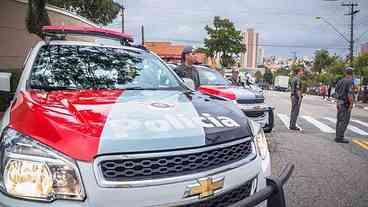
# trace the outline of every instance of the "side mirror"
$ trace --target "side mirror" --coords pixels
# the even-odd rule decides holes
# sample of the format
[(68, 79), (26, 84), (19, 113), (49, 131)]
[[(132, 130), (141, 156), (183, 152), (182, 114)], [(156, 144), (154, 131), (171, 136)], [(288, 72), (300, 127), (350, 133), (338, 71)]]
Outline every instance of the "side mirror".
[(193, 90), (195, 90), (195, 85), (193, 80), (188, 78), (183, 78), (183, 81), (186, 86)]
[(5, 106), (9, 105), (13, 98), (14, 94), (14, 93), (11, 92), (11, 83), (10, 85), (11, 77), (11, 73), (0, 72), (0, 103), (7, 105)]

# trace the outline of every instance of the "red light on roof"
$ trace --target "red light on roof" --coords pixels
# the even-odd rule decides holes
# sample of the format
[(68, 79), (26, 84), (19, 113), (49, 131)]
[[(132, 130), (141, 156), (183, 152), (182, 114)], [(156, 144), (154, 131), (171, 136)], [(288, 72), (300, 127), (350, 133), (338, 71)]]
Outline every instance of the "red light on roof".
[(50, 34), (74, 34), (81, 35), (98, 36), (115, 39), (124, 40), (129, 42), (133, 42), (133, 40), (132, 36), (128, 34), (106, 29), (93, 27), (70, 26), (58, 25), (52, 25), (50, 26), (43, 26), (42, 29), (43, 33)]

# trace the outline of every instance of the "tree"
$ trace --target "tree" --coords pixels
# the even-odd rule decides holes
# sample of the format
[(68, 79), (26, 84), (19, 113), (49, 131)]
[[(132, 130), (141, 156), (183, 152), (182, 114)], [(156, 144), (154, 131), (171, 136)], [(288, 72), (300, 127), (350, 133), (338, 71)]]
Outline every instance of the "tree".
[(49, 17), (45, 8), (46, 2), (46, 0), (29, 0), (28, 3), (28, 7), (26, 19), (26, 24), (27, 30), (31, 33), (35, 34), (41, 38), (42, 38), (42, 26), (49, 25), (50, 25), (50, 21)]
[(272, 84), (273, 80), (273, 74), (271, 70), (270, 69), (266, 69), (264, 74), (263, 77), (264, 81), (268, 83), (268, 84)]
[(318, 49), (315, 53), (314, 64), (313, 63), (312, 71), (319, 74), (320, 73), (324, 70), (330, 65), (333, 63), (333, 57), (331, 57), (328, 51), (323, 49), (319, 50)]
[(286, 68), (283, 67), (283, 68), (278, 69), (275, 73), (274, 75), (277, 76), (281, 75), (285, 76), (289, 76), (290, 74), (290, 70)]
[(236, 63), (236, 58), (239, 58), (239, 53), (244, 52), (245, 50), (245, 45), (242, 44), (242, 38), (241, 31), (236, 30), (234, 24), (230, 20), (225, 18), (223, 19), (216, 15), (213, 22), (213, 27), (208, 26), (204, 27), (208, 34), (208, 37), (204, 39), (204, 44), (209, 57), (214, 58), (220, 58), (220, 62), (223, 67), (230, 67)]
[(354, 64), (354, 68), (355, 66), (354, 73), (358, 76), (359, 76), (361, 81), (359, 82), (362, 84), (364, 80), (364, 79), (368, 79), (368, 54), (363, 54), (356, 58), (355, 57)]
[(112, 0), (48, 0), (48, 3), (65, 9), (73, 13), (75, 13), (88, 19), (96, 23), (105, 25), (111, 22), (116, 17), (120, 10), (119, 5)]
[(262, 73), (259, 71), (258, 70), (255, 74), (255, 77), (257, 82), (261, 80), (262, 78)]

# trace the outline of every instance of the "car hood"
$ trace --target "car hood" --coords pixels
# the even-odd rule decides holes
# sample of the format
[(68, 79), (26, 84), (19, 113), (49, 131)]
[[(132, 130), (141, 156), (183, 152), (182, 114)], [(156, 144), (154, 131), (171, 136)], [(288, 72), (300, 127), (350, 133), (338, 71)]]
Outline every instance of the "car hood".
[(250, 88), (246, 88), (239, 86), (201, 86), (200, 89), (202, 92), (214, 95), (217, 95), (232, 99), (249, 99), (251, 100), (256, 99), (263, 98), (261, 94), (254, 90)]
[(246, 118), (240, 110), (230, 102), (218, 98), (197, 93), (176, 91), (148, 91), (96, 90), (43, 92), (35, 90), (19, 92), (16, 100), (11, 109), (10, 127), (15, 129), (75, 159), (89, 161), (97, 155), (119, 153), (145, 152), (163, 150), (169, 150), (199, 147), (221, 143), (240, 138), (251, 136), (251, 132)]

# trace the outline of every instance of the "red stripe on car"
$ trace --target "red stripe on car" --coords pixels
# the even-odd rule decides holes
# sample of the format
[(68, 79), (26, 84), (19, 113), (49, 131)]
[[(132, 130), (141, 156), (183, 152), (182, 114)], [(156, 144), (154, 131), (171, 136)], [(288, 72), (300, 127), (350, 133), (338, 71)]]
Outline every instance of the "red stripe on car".
[(236, 99), (236, 95), (230, 90), (227, 90), (221, 86), (200, 86), (198, 90), (202, 93), (226, 98), (230, 100), (234, 100)]
[(123, 90), (74, 90), (54, 91), (48, 92), (36, 90), (22, 91), (17, 97), (16, 102), (12, 105), (9, 126), (28, 136), (29, 136), (76, 160), (91, 161), (97, 153), (100, 141), (100, 137), (109, 113), (113, 105), (122, 94)]

